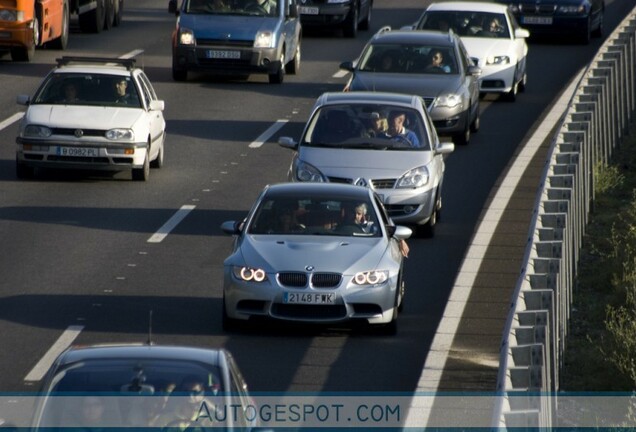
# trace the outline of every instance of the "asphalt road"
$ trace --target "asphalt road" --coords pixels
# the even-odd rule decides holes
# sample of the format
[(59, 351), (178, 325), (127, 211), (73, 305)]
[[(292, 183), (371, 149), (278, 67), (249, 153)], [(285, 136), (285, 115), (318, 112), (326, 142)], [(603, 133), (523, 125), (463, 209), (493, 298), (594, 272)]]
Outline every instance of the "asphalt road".
[[(370, 32), (360, 32), (356, 39), (343, 39), (336, 34), (304, 32), (301, 70), (298, 76), (288, 76), (282, 85), (268, 85), (266, 76), (253, 76), (245, 81), (219, 81), (207, 75), (195, 75), (186, 83), (174, 83), (171, 78), (170, 35), (176, 19), (154, 0), (127, 1), (123, 26), (96, 36), (72, 32), (66, 55), (120, 56), (137, 49), (145, 50), (140, 60), (161, 98), (165, 99), (168, 136), (165, 168), (152, 171), (148, 183), (131, 182), (127, 173), (48, 172), (29, 181), (16, 181), (14, 170), (16, 122), (0, 130), (0, 347), (0, 391), (36, 390), (39, 381), (24, 379), (69, 326), (81, 326), (75, 343), (146, 342), (152, 310), (152, 338), (156, 343), (227, 347), (235, 356), (253, 391), (413, 391), (472, 232), (490, 191), (515, 150), (535, 127), (565, 84), (588, 63), (602, 42), (594, 38), (591, 45), (530, 43), (528, 89), (512, 104), (490, 96), (483, 99), (481, 131), (448, 158), (443, 213), (435, 238), (410, 240), (411, 255), (406, 264), (407, 297), (398, 336), (390, 337), (344, 328), (258, 329), (252, 332), (225, 334), (221, 328), (222, 264), (232, 242), (219, 228), (222, 221), (242, 218), (265, 183), (284, 181), (292, 153), (276, 144), (279, 135), (298, 137), (316, 97), (324, 91), (340, 91), (347, 78), (334, 76), (341, 61), (354, 59), (370, 35), (384, 25), (399, 27), (413, 22), (429, 0), (376, 0)], [(0, 122), (22, 110), (14, 101), (17, 94), (31, 94), (62, 52), (44, 49), (37, 52), (34, 63), (12, 63), (7, 55), (0, 57)], [(634, 0), (608, 0), (605, 18), (606, 35), (634, 5)], [(162, 242), (147, 242), (183, 205), (195, 207)], [(286, 124), (260, 147), (249, 146), (277, 120), (285, 120)]]

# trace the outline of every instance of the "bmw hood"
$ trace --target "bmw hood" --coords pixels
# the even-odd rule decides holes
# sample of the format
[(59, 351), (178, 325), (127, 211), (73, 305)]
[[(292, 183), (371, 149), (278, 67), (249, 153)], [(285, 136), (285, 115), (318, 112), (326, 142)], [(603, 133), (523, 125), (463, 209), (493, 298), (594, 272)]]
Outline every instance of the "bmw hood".
[(321, 148), (301, 146), (299, 150), (299, 159), (316, 167), (325, 175), (330, 177), (361, 178), (367, 179), (374, 178), (399, 178), (406, 172), (412, 169), (426, 165), (432, 160), (433, 155), (431, 151), (420, 151), (416, 150), (406, 151), (396, 151)]
[(87, 106), (55, 105), (31, 105), (28, 109), (24, 120), (24, 124), (36, 124), (46, 126), (62, 128), (79, 128), (105, 130), (113, 128), (130, 128), (135, 124), (144, 111), (140, 108), (99, 107)]
[(348, 274), (359, 271), (375, 269), (386, 250), (386, 244), (383, 238), (371, 237), (345, 237), (294, 235), (246, 235), (239, 250), (242, 252), (243, 264), (264, 269), (268, 273), (283, 271), (296, 271), (305, 272), (307, 266), (312, 266), (314, 272), (332, 272)]
[[(470, 57), (474, 57), (479, 59), (479, 63), (478, 66), (482, 67), (485, 63), (485, 59), (491, 56), (511, 55), (513, 54), (509, 48), (511, 42), (509, 39), (477, 38), (472, 37), (462, 39)], [(516, 59), (510, 59), (514, 61)]]
[(224, 15), (182, 15), (180, 19), (180, 27), (190, 28), (197, 39), (254, 41), (256, 34), (260, 31), (268, 31), (276, 33), (279, 19), (275, 17)]
[(462, 80), (461, 75), (455, 74), (428, 74), (424, 75), (414, 74), (392, 74), (380, 73), (356, 72), (351, 84), (351, 90), (360, 91), (371, 91), (392, 92), (410, 94), (415, 94), (424, 97), (436, 97), (450, 93), (456, 93), (462, 84)]

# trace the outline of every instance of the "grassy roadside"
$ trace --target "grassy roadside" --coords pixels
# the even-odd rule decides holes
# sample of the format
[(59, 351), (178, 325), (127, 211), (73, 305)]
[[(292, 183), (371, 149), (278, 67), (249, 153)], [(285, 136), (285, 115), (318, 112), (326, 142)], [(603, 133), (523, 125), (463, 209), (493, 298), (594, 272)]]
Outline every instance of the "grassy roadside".
[(595, 190), (596, 196), (580, 255), (577, 285), (573, 293), (572, 311), (564, 363), (561, 372), (561, 390), (572, 392), (613, 391), (636, 391), (636, 129), (634, 125), (614, 154), (613, 159), (607, 166), (598, 166), (595, 170)]

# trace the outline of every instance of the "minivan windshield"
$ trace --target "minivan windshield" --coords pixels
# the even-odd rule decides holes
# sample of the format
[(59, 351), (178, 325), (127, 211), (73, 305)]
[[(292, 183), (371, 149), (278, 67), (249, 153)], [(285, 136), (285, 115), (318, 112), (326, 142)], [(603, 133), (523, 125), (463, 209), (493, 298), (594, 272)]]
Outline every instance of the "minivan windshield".
[(431, 150), (431, 145), (422, 118), (419, 112), (411, 108), (387, 105), (369, 104), (344, 104), (325, 106), (316, 111), (308, 125), (302, 144), (307, 146), (373, 150)]
[(184, 7), (185, 14), (226, 14), (239, 15), (262, 16), (278, 16), (278, 6), (279, 0), (186, 0)]

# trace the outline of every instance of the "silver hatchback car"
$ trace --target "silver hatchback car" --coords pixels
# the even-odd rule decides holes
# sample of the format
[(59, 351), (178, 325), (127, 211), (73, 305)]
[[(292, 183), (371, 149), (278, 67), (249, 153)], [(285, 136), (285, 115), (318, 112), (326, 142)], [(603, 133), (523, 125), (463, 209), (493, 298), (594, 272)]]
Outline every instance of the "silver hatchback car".
[(320, 182), (343, 183), (366, 186), (374, 190), (381, 199), (391, 218), (398, 224), (414, 226), (424, 237), (432, 237), (442, 204), (442, 190), (445, 168), (444, 156), (455, 150), (452, 142), (440, 142), (434, 126), (427, 112), (422, 98), (414, 95), (376, 92), (351, 92), (347, 93), (325, 93), (317, 100), (299, 143), (288, 137), (281, 137), (278, 142), (281, 146), (295, 150), (288, 174), (288, 180), (294, 182)]

